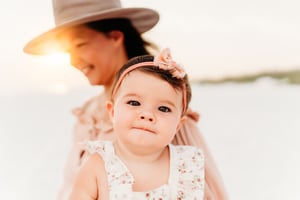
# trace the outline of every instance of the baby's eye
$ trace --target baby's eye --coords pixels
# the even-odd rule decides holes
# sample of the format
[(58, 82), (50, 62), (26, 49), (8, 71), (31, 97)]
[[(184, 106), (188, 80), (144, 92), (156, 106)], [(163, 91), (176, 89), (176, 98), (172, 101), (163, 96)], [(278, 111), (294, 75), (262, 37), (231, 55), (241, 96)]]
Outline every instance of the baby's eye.
[(158, 109), (159, 111), (164, 112), (171, 112), (171, 109), (165, 106), (160, 106)]
[(126, 103), (132, 106), (138, 106), (141, 104), (139, 102), (134, 100), (131, 100)]

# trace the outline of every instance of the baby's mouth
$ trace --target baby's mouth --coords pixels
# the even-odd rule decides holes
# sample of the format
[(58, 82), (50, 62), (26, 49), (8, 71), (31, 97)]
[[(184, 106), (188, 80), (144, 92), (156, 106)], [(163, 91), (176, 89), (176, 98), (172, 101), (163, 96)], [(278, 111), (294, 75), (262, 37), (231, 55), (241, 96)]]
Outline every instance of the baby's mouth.
[(145, 131), (151, 133), (156, 133), (154, 131), (145, 127), (134, 127), (134, 129)]

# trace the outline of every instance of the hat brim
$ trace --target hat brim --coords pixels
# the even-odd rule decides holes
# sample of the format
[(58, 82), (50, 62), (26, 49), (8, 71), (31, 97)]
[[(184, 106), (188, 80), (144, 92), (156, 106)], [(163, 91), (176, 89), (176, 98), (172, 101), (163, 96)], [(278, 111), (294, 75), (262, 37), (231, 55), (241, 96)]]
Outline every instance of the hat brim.
[(159, 19), (159, 14), (155, 11), (151, 9), (145, 8), (121, 8), (115, 9), (108, 10), (104, 12), (102, 11), (98, 13), (89, 13), (86, 15), (79, 18), (70, 20), (51, 29), (41, 34), (30, 41), (26, 44), (23, 50), (28, 54), (41, 55), (50, 54), (56, 52), (60, 52), (65, 51), (63, 47), (60, 43), (58, 39), (58, 34), (74, 26), (94, 21), (106, 19), (119, 18), (128, 18), (132, 23), (139, 33), (143, 33), (149, 30), (156, 25)]

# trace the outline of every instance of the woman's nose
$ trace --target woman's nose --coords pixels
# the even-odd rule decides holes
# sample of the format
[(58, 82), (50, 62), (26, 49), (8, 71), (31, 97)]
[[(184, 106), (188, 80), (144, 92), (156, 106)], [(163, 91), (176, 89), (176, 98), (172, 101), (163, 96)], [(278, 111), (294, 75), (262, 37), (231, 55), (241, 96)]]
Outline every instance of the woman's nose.
[(78, 56), (74, 53), (70, 53), (70, 61), (71, 65), (77, 68), (79, 68), (80, 64), (81, 66), (81, 61), (79, 57), (80, 56)]

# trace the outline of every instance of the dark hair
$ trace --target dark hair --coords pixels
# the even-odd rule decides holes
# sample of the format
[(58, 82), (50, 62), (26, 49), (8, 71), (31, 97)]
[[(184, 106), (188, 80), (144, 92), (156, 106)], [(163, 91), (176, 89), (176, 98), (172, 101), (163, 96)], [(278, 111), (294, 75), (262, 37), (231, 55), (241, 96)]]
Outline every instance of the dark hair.
[(110, 31), (117, 30), (123, 32), (124, 36), (124, 44), (128, 58), (129, 59), (130, 59), (137, 56), (148, 54), (150, 54), (146, 47), (154, 48), (155, 50), (155, 45), (151, 43), (144, 40), (141, 36), (141, 35), (132, 24), (130, 20), (126, 18), (111, 18), (113, 19), (108, 19), (91, 22), (90, 22), (85, 25), (89, 28), (93, 29), (93, 30), (102, 32), (107, 35)]
[[(172, 76), (172, 74), (167, 70), (161, 69), (157, 66), (151, 65), (146, 65), (135, 69), (132, 71), (137, 70), (142, 71), (146, 73), (152, 74), (164, 80), (170, 84), (175, 90), (184, 92), (183, 91), (183, 86), (185, 86), (186, 90), (186, 107), (184, 108), (185, 112), (188, 108), (192, 95), (191, 87), (188, 79), (188, 75), (187, 74), (181, 79)], [(151, 62), (154, 60), (154, 56), (150, 55), (144, 55), (142, 56), (138, 56), (131, 59), (125, 64), (124, 64), (116, 74), (112, 90), (114, 90), (116, 84), (125, 70), (131, 66), (139, 63), (146, 62)]]

